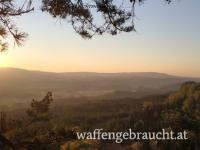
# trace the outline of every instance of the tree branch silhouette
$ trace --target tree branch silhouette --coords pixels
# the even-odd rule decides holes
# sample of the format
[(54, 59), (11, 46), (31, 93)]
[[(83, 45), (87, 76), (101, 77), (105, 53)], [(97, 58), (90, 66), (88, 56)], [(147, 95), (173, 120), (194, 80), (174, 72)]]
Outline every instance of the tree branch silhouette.
[[(111, 34), (112, 35), (116, 35), (123, 32), (128, 32), (135, 31), (134, 20), (135, 13), (134, 12), (134, 8), (136, 3), (141, 3), (145, 0), (124, 0), (120, 3), (115, 2), (117, 1), (111, 0), (42, 0), (42, 11), (47, 12), (52, 16), (55, 18), (59, 18), (63, 20), (66, 20), (71, 23), (72, 26), (76, 33), (80, 35), (84, 38), (90, 39), (91, 38), (95, 35), (101, 35), (105, 33)], [(87, 4), (92, 4), (96, 6), (94, 11), (90, 8), (83, 6), (87, 6)], [(172, 2), (170, 1), (172, 0), (164, 0), (168, 3)], [(127, 5), (128, 7), (125, 6)]]
[[(128, 32), (135, 31), (134, 19), (135, 15), (135, 8), (134, 10), (135, 5), (144, 2), (144, 0), (124, 0), (119, 3), (113, 0), (42, 0), (41, 11), (46, 12), (55, 18), (58, 18), (62, 20), (67, 20), (72, 26), (75, 32), (79, 34), (82, 38), (89, 39), (96, 35), (101, 35), (105, 33), (113, 35), (119, 34), (123, 32)], [(32, 0), (24, 0), (21, 6), (17, 6), (16, 2), (13, 0), (1, 0), (0, 3), (0, 53), (8, 49), (8, 44), (7, 39), (11, 36), (14, 40), (14, 41), (18, 46), (22, 45), (23, 41), (26, 39), (27, 35), (24, 31), (19, 31), (18, 27), (14, 24), (13, 18), (32, 12), (34, 9), (32, 6)], [(84, 7), (89, 4), (96, 6), (94, 7)], [(173, 0), (164, 0), (169, 3)]]
[(10, 36), (14, 39), (14, 43), (15, 43), (19, 46), (20, 46), (27, 36), (27, 34), (25, 32), (19, 31), (18, 27), (15, 24), (13, 20), (13, 18), (20, 16), (21, 16), (24, 14), (26, 14), (34, 10), (34, 9), (32, 6), (32, 0), (24, 0), (24, 1), (21, 6), (17, 6), (17, 5), (14, 0), (1, 0), (0, 3), (0, 52), (7, 50), (8, 46), (7, 38)]

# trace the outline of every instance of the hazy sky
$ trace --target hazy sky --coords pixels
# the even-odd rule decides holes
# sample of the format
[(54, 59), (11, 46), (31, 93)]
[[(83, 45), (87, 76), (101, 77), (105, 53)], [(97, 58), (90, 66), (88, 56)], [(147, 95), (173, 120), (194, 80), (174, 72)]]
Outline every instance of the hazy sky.
[(20, 28), (30, 34), (29, 37), (24, 46), (19, 48), (11, 46), (8, 52), (0, 55), (0, 67), (15, 67), (28, 69), (61, 72), (75, 71), (109, 72), (161, 72), (171, 74), (187, 76), (195, 76), (200, 77), (200, 0), (176, 0), (168, 6), (163, 0), (146, 0), (144, 4), (136, 7), (136, 13), (135, 24), (137, 32), (122, 34), (115, 36), (105, 35), (96, 37), (91, 40), (85, 40), (75, 33), (70, 25), (63, 21), (60, 24), (60, 21), (53, 19), (46, 13), (41, 13), (37, 7), (35, 12), (17, 19), (17, 23)]

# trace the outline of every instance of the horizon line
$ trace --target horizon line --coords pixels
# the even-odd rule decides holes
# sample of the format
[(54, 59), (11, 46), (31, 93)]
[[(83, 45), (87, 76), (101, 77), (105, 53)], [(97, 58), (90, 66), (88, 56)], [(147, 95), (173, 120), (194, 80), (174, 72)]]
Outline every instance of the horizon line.
[(161, 72), (153, 71), (138, 71), (140, 72), (134, 71), (129, 71), (125, 72), (127, 71), (116, 72), (118, 71), (114, 72), (104, 72), (88, 71), (64, 71), (60, 72), (54, 71), (38, 70), (24, 68), (18, 67), (6, 67), (2, 66), (4, 67), (0, 67), (0, 69), (13, 69), (27, 71), (37, 72), (50, 73), (62, 74), (63, 73), (89, 73), (104, 74), (122, 74), (137, 73), (154, 73), (162, 75), (177, 77), (188, 78), (200, 78), (200, 77), (194, 76), (186, 76), (174, 74), (165, 73)]

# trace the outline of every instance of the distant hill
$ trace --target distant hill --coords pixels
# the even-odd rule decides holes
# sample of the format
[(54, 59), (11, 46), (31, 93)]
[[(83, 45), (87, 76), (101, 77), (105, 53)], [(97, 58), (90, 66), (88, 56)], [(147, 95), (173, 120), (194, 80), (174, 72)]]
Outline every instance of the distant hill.
[(37, 98), (44, 95), (47, 91), (51, 91), (54, 93), (54, 97), (59, 98), (63, 98), (73, 96), (88, 96), (109, 95), (109, 97), (114, 93), (120, 94), (133, 93), (129, 95), (136, 93), (140, 93), (140, 95), (144, 95), (154, 93), (161, 93), (171, 91), (176, 89), (181, 84), (186, 81), (200, 81), (199, 79), (193, 78), (187, 78), (168, 75), (166, 74), (150, 72), (112, 73), (104, 73), (82, 72), (56, 73), (49, 72), (33, 71), (26, 70), (13, 68), (0, 68), (0, 104), (11, 104), (21, 102), (29, 102), (33, 98)]

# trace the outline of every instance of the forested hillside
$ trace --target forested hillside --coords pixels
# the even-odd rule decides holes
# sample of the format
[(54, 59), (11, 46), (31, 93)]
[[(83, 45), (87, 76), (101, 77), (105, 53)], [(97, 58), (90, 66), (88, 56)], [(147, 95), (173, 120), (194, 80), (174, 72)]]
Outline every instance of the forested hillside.
[[(51, 92), (48, 93), (41, 101), (33, 100), (29, 108), (20, 112), (1, 113), (1, 126), (0, 149), (9, 149), (52, 150), (57, 150), (61, 149), (66, 150), (97, 150), (95, 149), (104, 150), (153, 150), (167, 150), (171, 149), (176, 150), (198, 150), (200, 146), (200, 83), (188, 82), (182, 85), (178, 91), (169, 94), (149, 96), (141, 99), (134, 99), (106, 100), (97, 100), (82, 102), (72, 105), (56, 105), (52, 107), (51, 105), (54, 100)], [(92, 131), (96, 128), (102, 128), (106, 131), (125, 131), (130, 128), (134, 131), (159, 131), (163, 129), (170, 130), (177, 132), (185, 130), (188, 134), (188, 140), (183, 140), (179, 141), (173, 140), (148, 140), (140, 141), (134, 140), (125, 141), (120, 144), (116, 144), (114, 141), (78, 140), (75, 133), (77, 131)]]
[(103, 96), (106, 98), (110, 99), (114, 97), (119, 98), (131, 97), (133, 98), (137, 97), (141, 97), (154, 94), (159, 94), (169, 92), (175, 90), (183, 83), (191, 80), (196, 81), (200, 81), (200, 79), (179, 77), (160, 73), (149, 72), (115, 73), (104, 73), (82, 72), (54, 73), (50, 72), (32, 71), (20, 69), (12, 68), (1, 68), (0, 71), (0, 109), (1, 111), (1, 105), (14, 106), (23, 106), (24, 104), (28, 105), (33, 97), (36, 98), (41, 98), (45, 92), (49, 91), (53, 91), (56, 99), (66, 99), (70, 97), (82, 97)]

